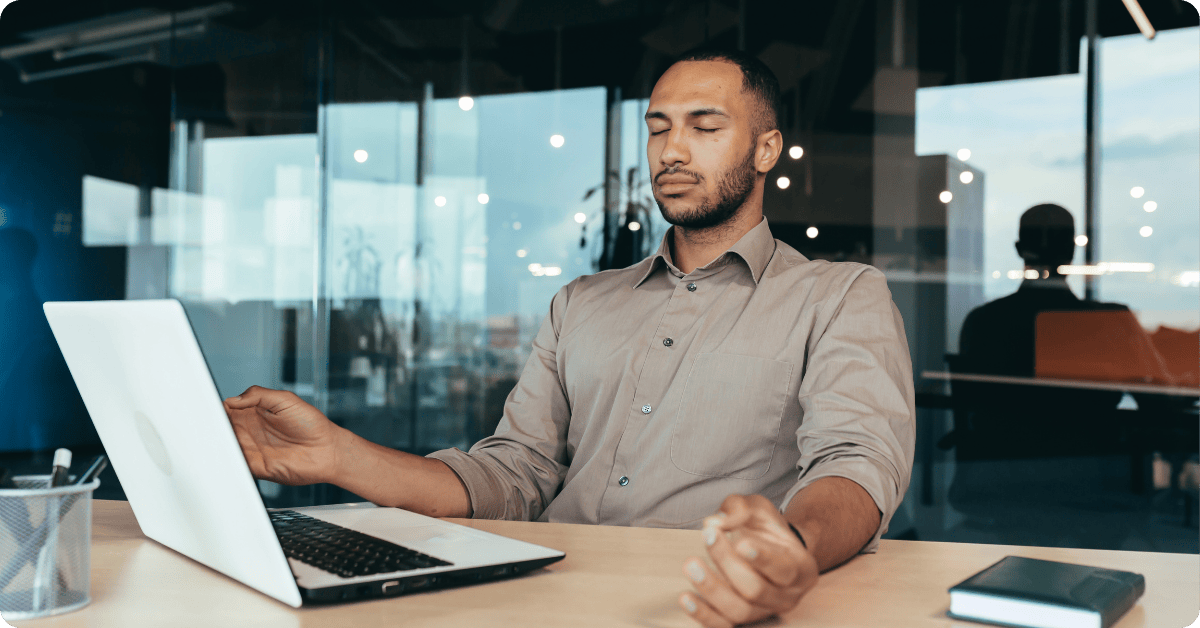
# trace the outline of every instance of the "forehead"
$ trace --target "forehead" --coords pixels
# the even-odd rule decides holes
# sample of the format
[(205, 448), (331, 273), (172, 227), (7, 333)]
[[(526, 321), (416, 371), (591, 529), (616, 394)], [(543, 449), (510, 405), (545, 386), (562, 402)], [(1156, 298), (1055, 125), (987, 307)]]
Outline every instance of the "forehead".
[(740, 69), (732, 63), (721, 61), (687, 61), (674, 64), (658, 81), (651, 95), (649, 106), (649, 111), (661, 111), (668, 114), (714, 107), (723, 109), (733, 117), (742, 117), (746, 109), (748, 96), (742, 91), (743, 79)]

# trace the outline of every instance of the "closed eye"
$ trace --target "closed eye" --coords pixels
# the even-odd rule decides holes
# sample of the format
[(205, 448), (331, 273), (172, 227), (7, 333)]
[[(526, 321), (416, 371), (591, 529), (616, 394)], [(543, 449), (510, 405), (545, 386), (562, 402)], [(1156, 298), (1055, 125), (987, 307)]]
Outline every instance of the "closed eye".
[(668, 130), (666, 129), (658, 131), (651, 131), (649, 135), (654, 136), (659, 135), (666, 132)]
[(719, 130), (719, 128), (711, 128), (695, 127), (696, 130), (703, 132), (710, 133)]

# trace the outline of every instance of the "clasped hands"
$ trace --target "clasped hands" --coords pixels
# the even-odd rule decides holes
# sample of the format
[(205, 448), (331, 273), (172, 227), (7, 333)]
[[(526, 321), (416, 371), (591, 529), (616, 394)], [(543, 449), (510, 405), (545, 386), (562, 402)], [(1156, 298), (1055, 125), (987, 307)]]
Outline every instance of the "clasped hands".
[(683, 571), (696, 590), (680, 595), (679, 602), (687, 614), (707, 628), (725, 628), (756, 621), (791, 610), (816, 583), (819, 575), (818, 564), (789, 526), (774, 504), (761, 495), (732, 495), (724, 501), (717, 514), (704, 519), (703, 534), (709, 556), (715, 569), (697, 556), (684, 561)]

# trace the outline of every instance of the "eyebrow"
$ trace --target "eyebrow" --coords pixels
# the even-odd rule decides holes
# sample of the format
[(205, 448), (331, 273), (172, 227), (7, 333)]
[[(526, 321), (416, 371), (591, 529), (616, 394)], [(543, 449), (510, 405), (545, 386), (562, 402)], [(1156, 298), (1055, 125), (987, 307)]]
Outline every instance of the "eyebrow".
[[(729, 119), (729, 115), (719, 108), (704, 108), (690, 111), (687, 116), (693, 118), (709, 116), (717, 116)], [(660, 111), (648, 111), (644, 117), (646, 121), (653, 119), (660, 119), (669, 121), (669, 117), (664, 113)]]

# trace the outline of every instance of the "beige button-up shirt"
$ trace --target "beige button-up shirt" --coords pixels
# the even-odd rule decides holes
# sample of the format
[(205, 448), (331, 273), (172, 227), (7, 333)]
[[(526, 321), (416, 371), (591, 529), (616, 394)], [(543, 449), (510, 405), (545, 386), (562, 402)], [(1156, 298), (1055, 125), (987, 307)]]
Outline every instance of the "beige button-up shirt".
[(797, 492), (821, 477), (838, 476), (855, 481), (869, 493), (882, 513), (880, 529), (865, 549), (872, 551), (906, 491), (913, 461), (915, 415), (912, 369), (900, 315), (893, 303), (882, 272), (866, 265), (809, 260), (772, 236), (765, 219), (716, 260), (685, 275), (671, 262), (668, 231), (656, 254), (628, 268), (579, 277), (559, 290), (533, 343), (532, 354), (507, 402), (497, 432), (465, 452), (453, 449), (430, 454), (456, 471), (467, 488), (475, 517), (634, 526), (695, 528), (732, 493), (762, 494), (783, 509)]

